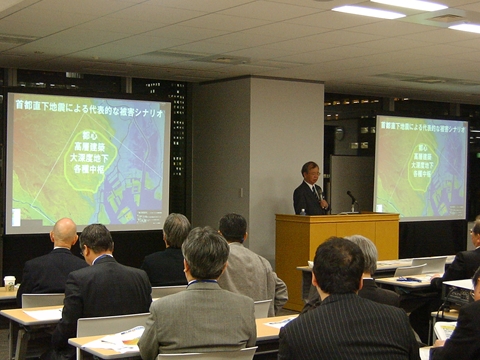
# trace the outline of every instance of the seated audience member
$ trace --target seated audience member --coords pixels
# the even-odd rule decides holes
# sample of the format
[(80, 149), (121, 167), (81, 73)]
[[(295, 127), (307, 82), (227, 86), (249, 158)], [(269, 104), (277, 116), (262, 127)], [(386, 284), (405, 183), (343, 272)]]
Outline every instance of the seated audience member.
[[(359, 246), (364, 256), (365, 266), (364, 271), (362, 276), (363, 280), (363, 288), (357, 292), (359, 296), (376, 302), (399, 307), (399, 295), (395, 292), (390, 290), (379, 288), (372, 277), (376, 270), (378, 258), (378, 253), (375, 245), (372, 241), (365, 237), (360, 235), (355, 235), (344, 238), (353, 242)], [(301, 312), (304, 313), (318, 306), (321, 302), (319, 294), (316, 288), (312, 285), (307, 302)]]
[(440, 290), (444, 281), (448, 281), (466, 279), (472, 278), (475, 272), (480, 265), (480, 221), (476, 220), (473, 227), (470, 231), (471, 235), (471, 240), (475, 248), (475, 250), (464, 251), (457, 253), (452, 263), (445, 272), (442, 277), (438, 276), (432, 277), (431, 285)]
[(474, 302), (463, 306), (460, 309), (456, 327), (449, 339), (445, 341), (437, 340), (432, 349), (430, 359), (435, 360), (451, 359), (460, 360), (465, 360), (480, 359), (480, 344), (479, 340), (480, 328), (480, 267), (475, 273), (472, 279), (474, 287)]
[(318, 247), (315, 256), (311, 283), (318, 289), (322, 301), (318, 307), (291, 321), (280, 330), (279, 359), (314, 360), (329, 359), (374, 359), (378, 360), (389, 359), (420, 359), (418, 346), (413, 332), (410, 327), (406, 313), (401, 309), (367, 300), (357, 295), (358, 290), (362, 288), (362, 275), (364, 271), (364, 257), (360, 248), (350, 240), (335, 237), (329, 239)]
[(146, 256), (141, 267), (147, 274), (150, 280), (151, 286), (163, 286), (186, 285), (187, 283), (183, 270), (183, 257), (181, 247), (191, 229), (190, 221), (184, 215), (173, 213), (166, 218), (163, 229), (163, 239), (166, 245), (165, 251), (160, 251)]
[(248, 249), (243, 244), (247, 237), (247, 223), (244, 217), (238, 214), (230, 213), (221, 218), (219, 224), (219, 231), (228, 242), (230, 249), (230, 254), (228, 260), (228, 265), (225, 271), (218, 281), (221, 288), (250, 297), (255, 301), (266, 300), (273, 299), (267, 316), (276, 316), (288, 299), (288, 294), (286, 284), (279, 278), (273, 270), (268, 260)]
[(70, 272), (89, 266), (84, 260), (72, 254), (71, 249), (78, 239), (76, 229), (76, 225), (70, 218), (62, 218), (56, 222), (50, 234), (50, 239), (54, 245), (53, 250), (48, 254), (33, 259), (26, 262), (24, 267), (22, 281), (17, 293), (17, 303), (20, 308), (22, 305), (22, 294), (29, 294), (52, 293), (64, 293), (67, 277)]
[(150, 310), (151, 315), (147, 320), (144, 332), (138, 343), (142, 358), (146, 360), (155, 359), (159, 353), (206, 352), (233, 350), (254, 346), (256, 341), (256, 325), (254, 315), (254, 304), (251, 298), (221, 289), (216, 281), (225, 269), (229, 252), (228, 244), (223, 237), (210, 227), (192, 229), (182, 246), (184, 258), (185, 274), (188, 281), (187, 290), (161, 298), (152, 303)]
[(114, 244), (110, 233), (103, 224), (93, 224), (86, 227), (80, 235), (80, 246), (84, 257), (87, 263), (92, 266), (71, 272), (68, 277), (66, 284), (64, 306), (61, 319), (52, 335), (53, 350), (43, 355), (42, 359), (75, 359), (75, 348), (68, 344), (68, 339), (76, 336), (77, 322), (78, 318), (120, 315), (148, 312), (151, 301), (151, 287), (146, 273), (142, 270), (118, 264), (113, 257)]

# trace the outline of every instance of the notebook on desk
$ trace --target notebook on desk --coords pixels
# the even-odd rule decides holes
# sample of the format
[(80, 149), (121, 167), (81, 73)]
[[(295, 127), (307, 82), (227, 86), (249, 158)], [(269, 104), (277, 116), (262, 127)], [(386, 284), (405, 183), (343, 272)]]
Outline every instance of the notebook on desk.
[(412, 266), (426, 264), (422, 272), (424, 274), (434, 275), (435, 274), (439, 274), (442, 276), (445, 270), (445, 266), (447, 258), (447, 256), (437, 256), (439, 257), (434, 257), (416, 258), (412, 259)]

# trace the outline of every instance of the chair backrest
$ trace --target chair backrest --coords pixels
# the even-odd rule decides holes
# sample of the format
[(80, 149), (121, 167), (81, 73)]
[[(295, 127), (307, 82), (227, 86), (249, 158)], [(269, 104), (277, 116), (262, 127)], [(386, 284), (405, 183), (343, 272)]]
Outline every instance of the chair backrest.
[(222, 360), (226, 359), (245, 360), (252, 360), (256, 350), (258, 346), (254, 346), (256, 347), (244, 348), (240, 350), (232, 351), (226, 351), (203, 353), (188, 353), (166, 354), (158, 354), (157, 360), (167, 359), (176, 360), (192, 360), (196, 359), (207, 360)]
[(419, 265), (414, 266), (398, 267), (396, 270), (394, 275), (395, 277), (404, 276), (419, 275), (423, 273), (423, 268), (427, 265), (424, 263)]
[(178, 286), (166, 286), (152, 287), (152, 298), (160, 298), (169, 295), (177, 293), (186, 289), (186, 285), (180, 285)]
[(22, 294), (22, 308), (40, 307), (47, 306), (62, 305), (65, 297), (65, 293), (47, 293), (43, 294)]
[(419, 258), (414, 258), (412, 261), (412, 266), (414, 266), (419, 265), (423, 263), (427, 265), (423, 268), (423, 273), (434, 274), (443, 274), (445, 270), (445, 266), (447, 258), (447, 256), (437, 256), (439, 257)]
[(272, 299), (268, 299), (270, 300), (255, 301), (254, 304), (255, 317), (256, 319), (269, 317), (268, 316), (268, 312), (272, 301)]
[(113, 316), (82, 318), (78, 319), (77, 324), (77, 337), (112, 334), (133, 328), (137, 326), (144, 326), (149, 315), (149, 313), (139, 313), (137, 314), (133, 314)]

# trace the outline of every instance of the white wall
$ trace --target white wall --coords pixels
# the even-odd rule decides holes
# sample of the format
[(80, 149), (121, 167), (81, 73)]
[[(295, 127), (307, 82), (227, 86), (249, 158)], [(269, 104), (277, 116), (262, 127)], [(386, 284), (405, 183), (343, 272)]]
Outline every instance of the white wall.
[[(274, 266), (275, 248), (275, 213), (293, 214), (293, 190), (302, 182), (301, 167), (306, 161), (314, 160), (323, 168), (324, 85), (319, 83), (259, 78), (244, 78), (201, 85), (194, 89), (193, 163), (192, 196), (192, 226), (210, 225), (216, 227), (221, 216), (228, 212), (237, 212), (245, 216), (249, 224), (249, 248), (270, 260)], [(244, 196), (240, 198), (240, 188)]]
[[(293, 191), (302, 182), (301, 168), (304, 163), (311, 160), (317, 162), (322, 170), (323, 168), (324, 120), (324, 84), (315, 83), (253, 78), (251, 90), (250, 175), (250, 214), (249, 225), (251, 241), (250, 249), (266, 257), (273, 265), (275, 256), (275, 214), (294, 214), (293, 205)], [(293, 247), (295, 239), (291, 239)], [(320, 179), (319, 185), (323, 187)]]

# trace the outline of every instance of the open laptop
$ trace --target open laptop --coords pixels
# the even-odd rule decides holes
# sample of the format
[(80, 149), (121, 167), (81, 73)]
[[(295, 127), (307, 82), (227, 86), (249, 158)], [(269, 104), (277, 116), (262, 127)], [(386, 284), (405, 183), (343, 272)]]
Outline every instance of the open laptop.
[(436, 257), (432, 257), (416, 258), (412, 259), (412, 266), (426, 264), (421, 273), (429, 275), (440, 274), (441, 277), (445, 271), (445, 267), (447, 256), (438, 256)]

